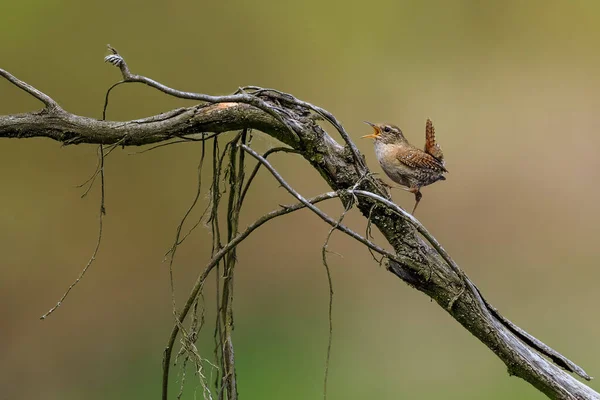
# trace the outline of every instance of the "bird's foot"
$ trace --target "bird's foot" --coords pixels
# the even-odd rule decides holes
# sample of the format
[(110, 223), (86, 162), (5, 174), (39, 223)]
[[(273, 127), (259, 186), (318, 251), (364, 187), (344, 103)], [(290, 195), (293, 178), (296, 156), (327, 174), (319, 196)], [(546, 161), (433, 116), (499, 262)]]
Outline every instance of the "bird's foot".
[(415, 205), (411, 213), (414, 216), (416, 209), (422, 197), (422, 195), (420, 191), (420, 188), (410, 188), (409, 190), (410, 192), (415, 194), (415, 201), (416, 199)]

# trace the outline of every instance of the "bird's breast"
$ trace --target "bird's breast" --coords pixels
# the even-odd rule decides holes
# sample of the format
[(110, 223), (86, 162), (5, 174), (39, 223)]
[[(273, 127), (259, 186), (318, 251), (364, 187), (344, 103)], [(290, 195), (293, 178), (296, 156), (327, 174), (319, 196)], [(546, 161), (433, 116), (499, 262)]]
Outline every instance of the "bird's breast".
[(409, 179), (412, 174), (412, 169), (399, 161), (398, 158), (398, 151), (397, 146), (383, 143), (379, 141), (375, 143), (375, 150), (376, 156), (383, 170), (390, 179), (399, 184), (405, 186), (410, 186), (410, 181)]

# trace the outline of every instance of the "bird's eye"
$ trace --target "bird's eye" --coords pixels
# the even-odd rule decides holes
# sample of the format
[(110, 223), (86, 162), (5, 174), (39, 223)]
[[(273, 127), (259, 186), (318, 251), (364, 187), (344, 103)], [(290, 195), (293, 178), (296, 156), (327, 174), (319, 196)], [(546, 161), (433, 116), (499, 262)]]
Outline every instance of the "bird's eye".
[(384, 129), (385, 132), (390, 132), (390, 127), (389, 126), (385, 126)]

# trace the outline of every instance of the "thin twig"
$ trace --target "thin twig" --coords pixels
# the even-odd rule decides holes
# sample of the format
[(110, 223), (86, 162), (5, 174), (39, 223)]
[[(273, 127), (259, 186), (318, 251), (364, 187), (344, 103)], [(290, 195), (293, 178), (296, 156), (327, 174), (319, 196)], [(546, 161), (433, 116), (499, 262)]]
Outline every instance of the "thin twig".
[(53, 313), (56, 309), (60, 307), (73, 288), (80, 282), (96, 258), (100, 247), (102, 237), (103, 225), (103, 218), (106, 212), (105, 207), (105, 189), (104, 166), (104, 156), (103, 147), (101, 144), (99, 147), (100, 173), (101, 181), (101, 197), (99, 215), (99, 227), (98, 236), (95, 248), (91, 257), (75, 281), (71, 284), (55, 306), (51, 308), (48, 312), (41, 316), (40, 319), (43, 320)]
[(167, 254), (170, 254), (169, 267), (169, 274), (171, 293), (173, 310), (173, 314), (177, 317), (173, 271), (173, 265), (177, 249), (180, 244), (180, 237), (183, 226), (188, 217), (195, 207), (201, 194), (202, 186), (202, 172), (205, 155), (205, 147), (203, 144), (200, 159), (197, 169), (197, 189), (192, 202), (184, 214), (177, 227), (174, 242)]
[(170, 142), (164, 143), (157, 145), (151, 147), (137, 152), (130, 153), (127, 155), (139, 155), (159, 148), (176, 144), (192, 142), (205, 141), (211, 139), (220, 134), (221, 133), (217, 133), (213, 134), (204, 136), (203, 132), (203, 138), (199, 139), (189, 138), (184, 138)]
[(323, 387), (323, 396), (324, 400), (327, 400), (327, 388), (329, 373), (329, 368), (331, 353), (333, 333), (333, 300), (334, 294), (332, 278), (330, 268), (327, 261), (328, 244), (333, 233), (342, 222), (348, 211), (352, 208), (353, 202), (349, 201), (346, 206), (343, 213), (340, 216), (335, 226), (331, 227), (328, 233), (325, 241), (322, 247), (322, 259), (326, 272), (329, 291), (328, 314), (329, 329), (328, 336), (328, 340), (325, 364)]
[[(255, 166), (249, 177), (247, 182), (242, 192), (240, 199), (240, 203), (243, 203), (249, 188), (262, 164), (259, 161)], [(299, 154), (297, 150), (287, 147), (275, 147), (266, 151), (262, 156), (266, 159), (270, 155), (277, 152), (283, 152)]]
[(118, 86), (122, 84), (128, 83), (127, 81), (123, 80), (122, 80), (110, 86), (105, 95), (105, 99), (104, 103), (102, 116), (102, 120), (106, 120), (106, 113), (108, 105), (109, 100), (109, 96), (112, 90)]
[(86, 181), (81, 184), (76, 186), (77, 188), (81, 188), (87, 184), (89, 185), (84, 191), (80, 198), (85, 198), (89, 193), (93, 187), (94, 184), (101, 170), (101, 161), (103, 161), (112, 153), (114, 149), (126, 139), (126, 137), (124, 137), (118, 141), (113, 144), (107, 146), (108, 150), (104, 152), (102, 145), (99, 145), (98, 152), (103, 151), (104, 153), (102, 158), (99, 158), (94, 172)]
[[(75, 187), (77, 188), (81, 188), (85, 186), (86, 184), (90, 183), (89, 187), (85, 190), (84, 194), (80, 197), (85, 197), (93, 185), (98, 174), (100, 170), (101, 164), (101, 159), (99, 158), (98, 157), (97, 162), (95, 169), (93, 173), (87, 180), (80, 184)], [(98, 147), (98, 152), (100, 151), (100, 147)]]
[[(368, 240), (373, 239), (372, 230), (372, 216), (377, 204), (373, 204), (369, 209), (369, 213), (367, 218), (367, 222), (365, 232), (365, 236)], [(384, 258), (385, 257), (380, 257), (382, 258), (378, 259), (370, 248), (367, 249), (374, 260), (376, 262), (381, 266), (383, 262)]]

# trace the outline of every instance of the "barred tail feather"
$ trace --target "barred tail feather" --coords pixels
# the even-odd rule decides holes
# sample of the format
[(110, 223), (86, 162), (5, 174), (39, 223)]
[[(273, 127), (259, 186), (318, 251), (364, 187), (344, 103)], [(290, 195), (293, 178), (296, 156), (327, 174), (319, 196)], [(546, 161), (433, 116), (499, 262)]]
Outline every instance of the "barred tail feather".
[(425, 147), (424, 151), (437, 159), (444, 164), (444, 159), (443, 152), (440, 146), (436, 143), (435, 136), (435, 129), (431, 120), (427, 118), (426, 129), (426, 138)]

